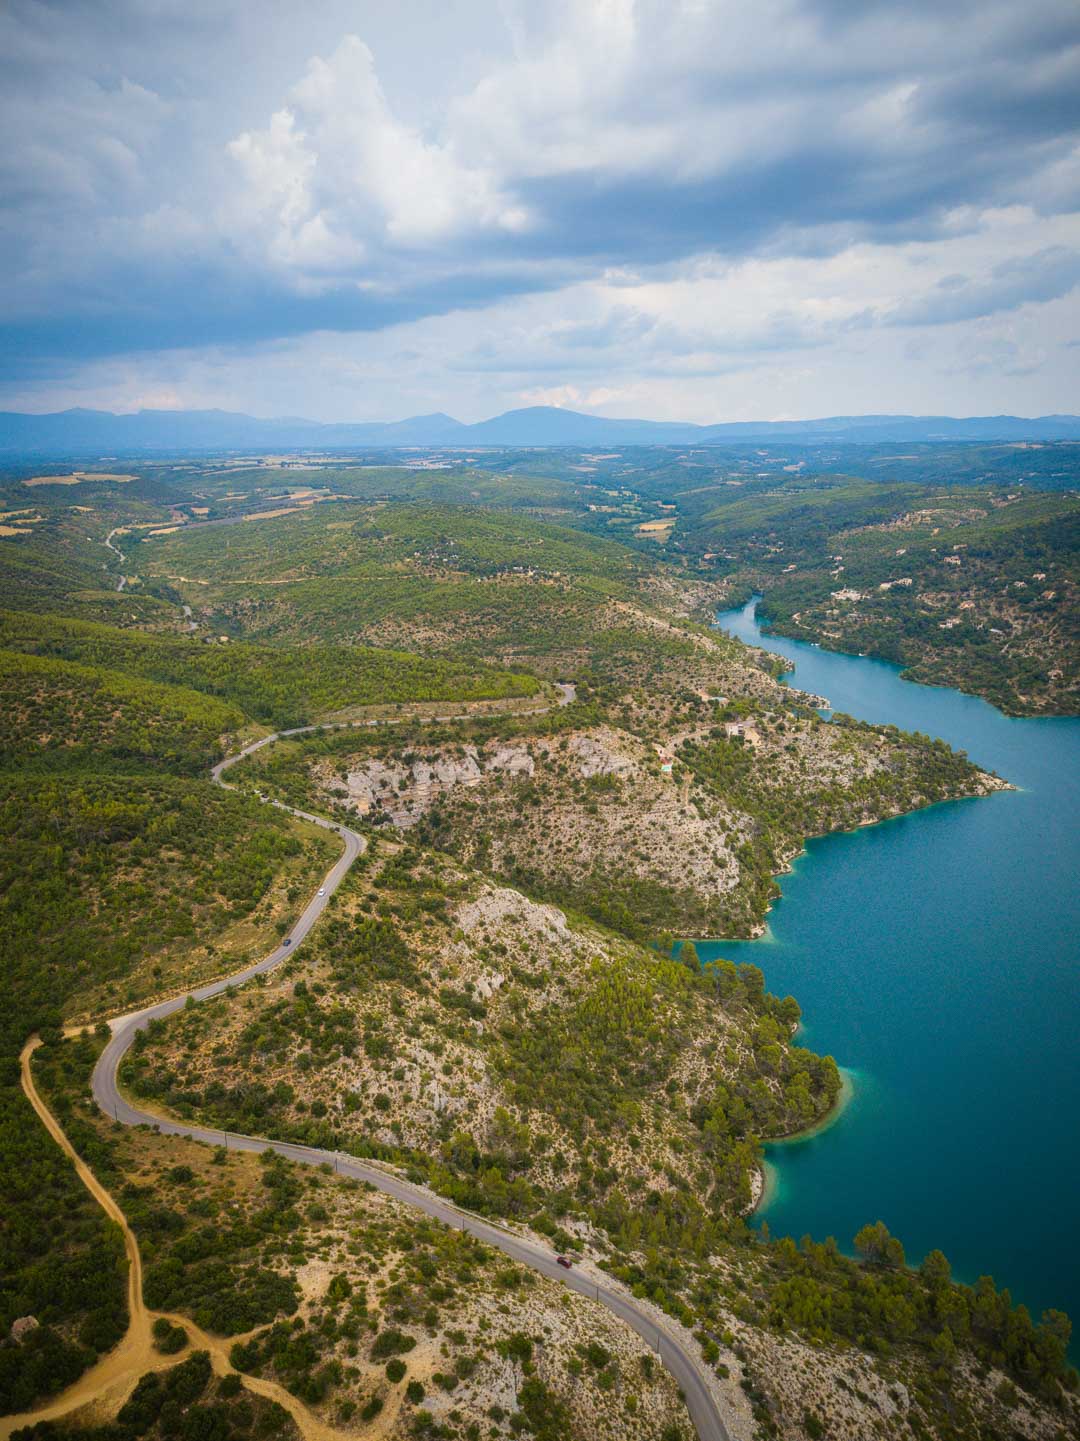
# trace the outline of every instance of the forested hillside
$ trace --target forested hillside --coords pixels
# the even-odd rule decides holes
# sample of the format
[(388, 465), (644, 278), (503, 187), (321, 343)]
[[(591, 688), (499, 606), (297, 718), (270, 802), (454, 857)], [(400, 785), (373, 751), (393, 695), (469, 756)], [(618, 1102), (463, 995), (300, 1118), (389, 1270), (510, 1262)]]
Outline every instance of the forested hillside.
[(535, 695), (539, 688), (535, 679), (401, 652), (361, 647), (337, 648), (321, 646), (287, 649), (228, 644), (228, 637), (200, 643), (189, 637), (148, 634), (62, 618), (37, 618), (15, 613), (0, 613), (0, 646), (40, 656), (52, 656), (110, 672), (217, 697), (232, 707), (218, 706), (219, 714), (233, 717), (233, 730), (246, 718), (279, 727), (299, 725), (345, 707), (436, 700), (470, 701)]
[(762, 615), (781, 632), (842, 650), (874, 654), (906, 666), (914, 678), (975, 691), (1012, 714), (1074, 714), (1080, 704), (1080, 501), (1075, 496), (954, 490), (949, 492), (860, 484), (817, 489), (802, 484), (719, 508), (703, 519), (699, 540), (724, 549), (735, 569), (734, 585), (763, 590)]
[(235, 707), (183, 686), (157, 684), (99, 665), (70, 662), (43, 655), (0, 648), (0, 766), (20, 765), (33, 768), (82, 767), (93, 764), (114, 769), (162, 770), (186, 774), (203, 773), (220, 754), (223, 736), (239, 730), (246, 722), (243, 713)]
[[(757, 968), (700, 962), (690, 936), (753, 935), (805, 838), (1003, 786), (939, 741), (818, 714), (821, 700), (780, 684), (778, 664), (700, 623), (721, 597), (761, 582), (779, 609), (787, 585), (872, 586), (900, 510), (922, 575), (998, 575), (1010, 526), (1023, 564), (1069, 586), (1060, 497), (967, 497), (947, 515), (907, 485), (817, 486), (775, 475), (689, 485), (698, 500), (667, 499), (676, 481), (701, 481), (696, 460), (642, 466), (644, 481), (571, 466), (537, 483), (534, 456), (499, 472), (304, 467), (295, 477), (249, 462), (140, 464), (125, 483), (105, 475), (33, 487), (35, 517), (0, 538), (0, 806), (5, 820), (0, 953), (8, 994), (0, 1092), (0, 1330), (27, 1314), (40, 1321), (28, 1342), (0, 1344), (0, 1404), (9, 1412), (66, 1386), (125, 1328), (123, 1250), (18, 1090), (18, 1053), (33, 1030), (45, 1038), (34, 1071), (66, 1131), (121, 1202), (140, 1242), (147, 1304), (171, 1312), (161, 1346), (185, 1349), (184, 1324), (243, 1339), (229, 1354), (240, 1371), (282, 1385), (337, 1431), (407, 1437), (688, 1438), (674, 1384), (610, 1314), (502, 1262), (380, 1196), (163, 1135), (114, 1130), (85, 1094), (103, 1033), (63, 1041), (60, 1025), (115, 1016), (267, 953), (290, 928), (341, 842), (260, 801), (267, 795), (359, 826), (368, 845), (304, 946), (273, 974), (153, 1025), (128, 1054), (124, 1084), (154, 1107), (231, 1131), (292, 1138), (374, 1159), (476, 1211), (528, 1229), (617, 1277), (693, 1346), (741, 1436), (822, 1436), (827, 1416), (845, 1439), (879, 1433), (983, 1439), (1021, 1415), (1030, 1441), (1047, 1441), (1076, 1422), (1065, 1317), (1038, 1326), (991, 1283), (953, 1284), (943, 1257), (908, 1272), (898, 1242), (873, 1224), (855, 1240), (862, 1264), (828, 1244), (771, 1242), (744, 1219), (762, 1188), (761, 1144), (825, 1118), (843, 1090), (837, 1063), (797, 1044), (798, 1001), (771, 996)], [(270, 1405), (246, 1413), (231, 1386), (209, 1381), (196, 1351), (176, 1386), (143, 1373), (116, 1436), (291, 1434)], [(326, 718), (340, 726), (266, 745), (228, 773), (236, 793), (210, 785), (208, 767), (241, 741)]]
[(41, 1323), (26, 1347), (0, 1347), (0, 1410), (18, 1409), (68, 1383), (117, 1341), (124, 1328), (125, 1263), (119, 1240), (31, 1113), (19, 1089), (17, 1054), (34, 1029), (53, 1034), (63, 1018), (107, 1016), (194, 981), (235, 969), (274, 946), (336, 850), (324, 833), (208, 783), (208, 770), (236, 736), (269, 724), (301, 724), (326, 711), (382, 703), (528, 699), (540, 689), (534, 677), (384, 650), (312, 648), (303, 653), (235, 645), (193, 634), (176, 598), (117, 591), (115, 575), (102, 577), (103, 541), (118, 516), (111, 496), (104, 509), (38, 506), (40, 522), (0, 541), (0, 589), (11, 608), (0, 617), (0, 809), (4, 817), (0, 893), (0, 964), (6, 999), (0, 1047), (0, 1169), (4, 1219), (0, 1226), (0, 1333), (27, 1314)]

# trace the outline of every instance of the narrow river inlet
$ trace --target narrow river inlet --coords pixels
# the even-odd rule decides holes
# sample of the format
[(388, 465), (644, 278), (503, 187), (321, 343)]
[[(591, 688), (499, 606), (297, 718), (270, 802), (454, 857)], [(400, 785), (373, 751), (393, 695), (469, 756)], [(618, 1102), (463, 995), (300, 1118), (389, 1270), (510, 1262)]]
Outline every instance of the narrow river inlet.
[(768, 635), (759, 628), (754, 603), (716, 617), (720, 628), (791, 660), (790, 683), (826, 697), (834, 710), (944, 739), (1020, 789), (948, 804), (858, 831), (814, 840), (780, 883), (783, 891), (760, 941), (700, 944), (700, 954), (760, 965), (770, 991), (794, 995), (803, 1009), (803, 1043), (852, 1071), (853, 1098), (833, 1125), (806, 1139), (768, 1147), (771, 1188), (759, 1215), (776, 1235), (835, 1237), (845, 1251), (862, 1224), (881, 1218), (903, 1242), (912, 1263), (936, 1246), (944, 1251), (960, 1281), (990, 1274), (1038, 1317), (1047, 1306), (1069, 1311), (1080, 1333), (1080, 1251), (1075, 1237), (1080, 1196), (1080, 719), (1010, 719), (976, 697), (903, 681), (894, 666)]

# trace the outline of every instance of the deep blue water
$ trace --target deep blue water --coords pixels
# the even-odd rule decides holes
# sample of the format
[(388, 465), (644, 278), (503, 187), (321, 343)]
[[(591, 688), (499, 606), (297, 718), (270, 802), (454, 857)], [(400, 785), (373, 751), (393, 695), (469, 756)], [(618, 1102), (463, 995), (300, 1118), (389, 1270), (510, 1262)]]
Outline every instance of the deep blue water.
[(774, 1234), (835, 1236), (845, 1250), (862, 1223), (880, 1218), (903, 1240), (911, 1261), (940, 1246), (963, 1281), (989, 1273), (1037, 1316), (1049, 1305), (1065, 1309), (1080, 1324), (1080, 984), (1080, 719), (1012, 720), (976, 697), (901, 680), (897, 667), (763, 634), (750, 606), (718, 616), (722, 628), (794, 661), (791, 683), (829, 698), (833, 709), (941, 737), (1022, 789), (985, 798), (949, 803), (860, 831), (813, 840), (787, 876), (762, 940), (699, 945), (702, 958), (718, 955), (759, 964), (773, 993), (795, 995), (803, 1010), (803, 1043), (853, 1071), (854, 1098), (834, 1125), (814, 1137), (767, 1148), (776, 1186), (761, 1214)]

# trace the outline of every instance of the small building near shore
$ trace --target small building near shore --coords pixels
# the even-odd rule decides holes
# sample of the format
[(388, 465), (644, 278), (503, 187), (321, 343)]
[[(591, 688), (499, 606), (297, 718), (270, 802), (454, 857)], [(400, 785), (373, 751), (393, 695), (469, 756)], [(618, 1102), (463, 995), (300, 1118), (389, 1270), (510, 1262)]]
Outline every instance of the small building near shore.
[(761, 744), (761, 734), (753, 723), (749, 721), (725, 722), (724, 730), (727, 737), (733, 739), (740, 739), (753, 746)]

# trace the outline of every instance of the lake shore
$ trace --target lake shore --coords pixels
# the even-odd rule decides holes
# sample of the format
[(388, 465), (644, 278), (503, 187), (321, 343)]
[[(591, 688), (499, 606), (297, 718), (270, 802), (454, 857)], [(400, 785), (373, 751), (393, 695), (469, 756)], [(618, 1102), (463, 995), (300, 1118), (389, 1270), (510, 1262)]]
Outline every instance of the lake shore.
[[(798, 847), (779, 857), (781, 864), (771, 877), (778, 884), (782, 877), (793, 873), (796, 863), (807, 855), (807, 843), (839, 835), (848, 835), (888, 824), (935, 808), (969, 800), (980, 799), (1005, 791), (1018, 791), (1020, 787), (993, 772), (977, 767), (980, 783), (978, 788), (936, 800), (925, 800), (910, 810), (894, 810), (880, 816), (867, 818), (848, 828), (822, 832), (806, 837)], [(783, 898), (779, 889), (767, 900), (763, 916), (750, 924), (746, 937), (721, 937), (702, 935), (695, 939), (709, 944), (760, 940), (768, 934), (768, 918), (777, 902)]]
[[(973, 696), (900, 678), (897, 666), (761, 634), (750, 606), (716, 618), (721, 628), (752, 644), (776, 649), (796, 667), (790, 682), (828, 696), (836, 708), (871, 723), (940, 737), (999, 778), (979, 805), (935, 804), (905, 816), (813, 840), (783, 880), (783, 904), (772, 906), (764, 939), (704, 944), (698, 954), (759, 965), (771, 992), (796, 995), (808, 1024), (806, 1043), (857, 1068), (858, 1101), (820, 1144), (766, 1147), (748, 1219), (778, 1235), (850, 1238), (871, 1218), (884, 1218), (914, 1264), (934, 1248), (947, 1254), (955, 1276), (969, 1284), (990, 1273), (1035, 1315), (1050, 1306), (1080, 1315), (1080, 1270), (1071, 1243), (1080, 1175), (1080, 1148), (1060, 1141), (1076, 1133), (1075, 1037), (1080, 1018), (1080, 980), (1074, 963), (1078, 910), (1075, 815), (1080, 807), (1080, 721), (1066, 718), (1013, 719)], [(1062, 1173), (1043, 1194), (1038, 1245), (1026, 1227), (1031, 1180), (1053, 1152)]]
[[(841, 1087), (833, 1103), (824, 1115), (807, 1127), (783, 1136), (771, 1137), (762, 1142), (767, 1148), (805, 1143), (832, 1128), (841, 1118), (855, 1097), (857, 1086), (857, 1073), (844, 1067), (839, 1067)], [(765, 1157), (758, 1171), (756, 1181), (752, 1183), (753, 1201), (748, 1215), (754, 1216), (763, 1214), (774, 1197), (778, 1183), (778, 1171)]]

